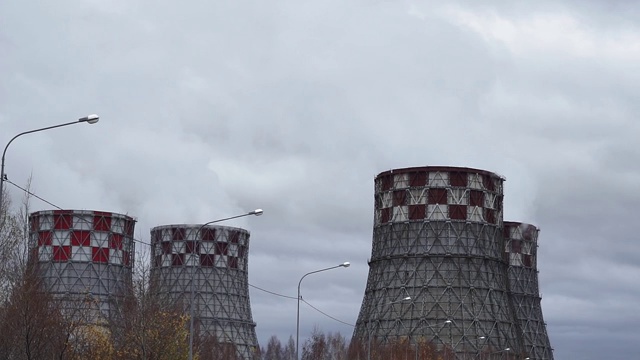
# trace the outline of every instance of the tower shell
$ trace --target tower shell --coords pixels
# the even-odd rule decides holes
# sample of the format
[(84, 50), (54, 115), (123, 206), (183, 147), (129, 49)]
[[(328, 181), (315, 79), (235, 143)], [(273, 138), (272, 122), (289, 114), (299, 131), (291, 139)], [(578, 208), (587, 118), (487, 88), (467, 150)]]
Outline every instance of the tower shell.
[(507, 271), (502, 234), (503, 177), (491, 172), (469, 168), (428, 166), (412, 168), (396, 169), (380, 173), (375, 179), (375, 202), (372, 252), (369, 264), (369, 273), (363, 301), (353, 336), (365, 343), (383, 343), (404, 338), (415, 344), (427, 340), (438, 349), (454, 353), (456, 359), (479, 358), (499, 359), (521, 353), (522, 341), (514, 311), (509, 298)]
[[(29, 215), (30, 231), (30, 246), (33, 258), (37, 264), (40, 275), (47, 290), (65, 305), (65, 309), (75, 317), (81, 317), (90, 322), (99, 323), (118, 315), (117, 303), (128, 293), (131, 284), (134, 248), (133, 238), (135, 221), (132, 217), (111, 212), (76, 210), (35, 211)], [(86, 310), (90, 311), (81, 315)]]
[(154, 291), (172, 301), (183, 303), (188, 314), (193, 306), (195, 325), (200, 336), (212, 336), (221, 343), (236, 345), (237, 353), (244, 359), (254, 359), (258, 346), (254, 323), (252, 319), (248, 286), (248, 268), (249, 232), (240, 228), (220, 226), (182, 225), (167, 225), (155, 227), (151, 230), (152, 265), (151, 276)]
[(539, 229), (533, 225), (519, 222), (504, 222), (505, 253), (507, 254), (509, 261), (508, 275), (512, 300), (523, 336), (526, 355), (532, 360), (553, 360), (553, 355), (543, 317), (539, 289), (537, 263), (537, 244)]

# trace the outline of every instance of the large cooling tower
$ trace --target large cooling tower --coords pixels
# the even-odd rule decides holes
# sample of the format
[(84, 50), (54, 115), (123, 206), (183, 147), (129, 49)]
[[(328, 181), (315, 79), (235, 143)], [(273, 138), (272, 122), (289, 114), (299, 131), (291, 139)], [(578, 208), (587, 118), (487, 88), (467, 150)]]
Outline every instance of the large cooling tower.
[(372, 249), (366, 290), (353, 337), (365, 342), (383, 343), (408, 337), (412, 344), (425, 340), (432, 342), (438, 349), (456, 353), (450, 359), (500, 359), (523, 355), (523, 345), (514, 310), (509, 299), (507, 272), (502, 234), (503, 178), (491, 172), (467, 168), (447, 167), (421, 167), (390, 170), (375, 177), (375, 210)]
[(64, 301), (72, 315), (80, 317), (83, 310), (99, 309), (100, 312), (91, 311), (89, 320), (98, 322), (116, 316), (118, 311), (114, 306), (127, 292), (132, 280), (132, 269), (134, 249), (133, 237), (135, 220), (129, 216), (108, 212), (76, 210), (55, 210), (30, 213), (30, 246), (38, 264), (38, 268), (48, 291), (56, 298)]
[(217, 226), (206, 226), (200, 230), (201, 225), (168, 225), (155, 227), (151, 230), (152, 262), (151, 278), (157, 292), (176, 302), (181, 301), (185, 306), (186, 311), (190, 311), (193, 296), (195, 325), (201, 336), (214, 336), (219, 342), (234, 344), (243, 359), (253, 359), (258, 346), (254, 323), (252, 317), (248, 287), (248, 266), (249, 232), (240, 228)]
[(539, 230), (533, 225), (516, 222), (504, 222), (504, 228), (505, 250), (509, 258), (509, 276), (512, 299), (524, 338), (525, 351), (531, 360), (553, 360), (553, 355), (543, 318), (538, 282), (537, 259), (537, 241)]

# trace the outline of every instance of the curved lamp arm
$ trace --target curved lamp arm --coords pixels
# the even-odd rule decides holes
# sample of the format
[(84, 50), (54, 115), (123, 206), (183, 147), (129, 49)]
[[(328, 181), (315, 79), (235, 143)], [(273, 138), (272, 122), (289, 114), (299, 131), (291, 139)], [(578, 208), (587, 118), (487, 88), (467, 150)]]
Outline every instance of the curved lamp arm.
[(296, 360), (299, 360), (299, 329), (300, 307), (300, 299), (301, 301), (300, 289), (302, 281), (305, 277), (312, 274), (321, 272), (337, 268), (342, 267), (346, 268), (350, 266), (350, 262), (344, 262), (344, 263), (334, 266), (314, 271), (304, 274), (301, 278), (298, 284), (297, 309), (297, 317), (296, 340)]
[[(193, 346), (194, 324), (194, 314), (195, 290), (193, 284), (195, 280), (195, 272), (193, 272), (193, 277), (191, 281), (190, 302), (190, 315), (189, 338), (189, 355), (188, 359), (191, 360), (193, 359)], [(233, 219), (252, 215), (259, 216), (263, 214), (263, 209), (256, 209), (256, 210), (243, 214), (225, 218), (210, 221), (200, 226), (197, 231), (196, 236), (200, 235), (200, 233), (204, 227), (208, 225), (225, 221)]]
[(47, 130), (61, 127), (75, 124), (79, 123), (86, 122), (90, 124), (96, 124), (99, 120), (99, 116), (95, 114), (92, 114), (87, 116), (80, 118), (76, 121), (55, 125), (32, 130), (26, 131), (18, 134), (13, 137), (6, 145), (2, 154), (0, 169), (0, 213), (2, 212), (3, 192), (3, 185), (6, 176), (4, 172), (5, 162), (5, 158), (6, 152), (11, 143), (17, 138), (23, 135)]

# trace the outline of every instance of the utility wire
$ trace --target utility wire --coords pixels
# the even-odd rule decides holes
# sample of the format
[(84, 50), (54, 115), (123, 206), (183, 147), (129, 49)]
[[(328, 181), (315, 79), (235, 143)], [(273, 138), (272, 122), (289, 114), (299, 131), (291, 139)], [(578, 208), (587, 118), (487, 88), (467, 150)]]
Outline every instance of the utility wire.
[[(54, 204), (26, 189), (18, 185), (6, 178), (5, 178), (4, 182), (7, 182), (21, 190), (34, 197), (59, 210), (64, 210), (64, 209)], [(141, 240), (136, 239), (132, 235), (132, 241), (137, 242), (145, 245), (150, 246), (150, 244)], [(80, 217), (81, 220), (86, 222), (89, 223), (89, 222), (86, 218)]]
[[(322, 311), (311, 304), (305, 300), (301, 298), (300, 300), (313, 309), (323, 315), (333, 320), (352, 327), (355, 327), (355, 325), (345, 322), (330, 315)], [(256, 286), (251, 284), (249, 284), (249, 286), (264, 292), (271, 294), (275, 296), (281, 297), (289, 299), (297, 300), (297, 298), (296, 297), (279, 294), (262, 288)]]
[(295, 297), (279, 294), (262, 288), (261, 288), (251, 284), (248, 284), (249, 286), (264, 292), (277, 296), (289, 299), (297, 300), (297, 298)]
[(322, 311), (315, 307), (305, 300), (303, 299), (300, 300), (309, 306), (313, 309), (325, 316), (333, 320), (352, 327), (356, 327), (354, 326), (356, 325), (348, 323), (338, 319)]
[[(18, 185), (6, 178), (5, 177), (5, 181), (30, 195), (59, 210), (63, 210), (64, 209), (52, 203), (32, 192)], [(346, 325), (353, 327), (355, 327), (355, 325), (345, 322), (330, 315), (322, 311), (311, 304), (305, 300), (301, 298), (300, 300), (313, 309), (323, 315), (333, 320)], [(259, 287), (248, 283), (249, 286), (261, 291), (268, 293), (272, 295), (289, 299), (297, 300), (297, 297), (295, 297), (279, 294)], [(141, 243), (150, 246), (150, 244), (146, 242), (136, 239), (132, 237), (133, 241)], [(83, 220), (88, 222), (88, 220), (81, 218)]]
[(14, 183), (5, 177), (5, 179), (4, 181), (9, 183), (13, 185), (21, 190), (38, 199), (60, 210), (64, 210), (63, 209), (52, 203), (42, 198), (26, 189)]

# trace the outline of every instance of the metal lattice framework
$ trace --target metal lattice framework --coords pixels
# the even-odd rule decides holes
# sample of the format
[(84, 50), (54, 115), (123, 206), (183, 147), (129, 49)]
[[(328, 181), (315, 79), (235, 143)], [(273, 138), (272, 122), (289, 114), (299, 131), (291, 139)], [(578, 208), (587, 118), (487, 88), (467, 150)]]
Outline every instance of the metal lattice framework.
[(189, 312), (193, 295), (194, 316), (200, 335), (214, 336), (220, 342), (234, 344), (240, 356), (244, 359), (254, 359), (258, 344), (250, 306), (248, 283), (248, 266), (249, 232), (239, 228), (209, 225), (203, 228), (199, 225), (168, 225), (155, 227), (151, 231), (152, 262), (151, 281), (159, 295), (167, 297), (171, 301), (184, 303), (185, 311)]
[(455, 354), (455, 359), (484, 358), (516, 358), (523, 354), (522, 337), (510, 299), (502, 233), (503, 178), (493, 173), (475, 169), (450, 167), (423, 167), (391, 170), (379, 174), (375, 179), (375, 213), (372, 250), (368, 280), (362, 305), (353, 335), (364, 342), (387, 342), (406, 337), (414, 344), (424, 340), (430, 341), (439, 349), (447, 349)]
[(72, 315), (84, 310), (90, 310), (87, 318), (87, 313), (81, 315), (88, 321), (96, 323), (111, 319), (119, 314), (118, 304), (124, 297), (131, 287), (134, 246), (133, 239), (135, 220), (129, 216), (108, 212), (76, 210), (35, 211), (29, 215), (30, 229), (30, 242), (31, 254), (37, 261), (39, 273), (48, 291), (65, 305), (65, 309)]
[(532, 360), (553, 360), (553, 355), (543, 317), (541, 305), (541, 298), (539, 292), (537, 262), (537, 242), (539, 231), (534, 225), (517, 222), (504, 222), (505, 251), (509, 259), (509, 270), (508, 274), (513, 303), (524, 337), (525, 350)]

